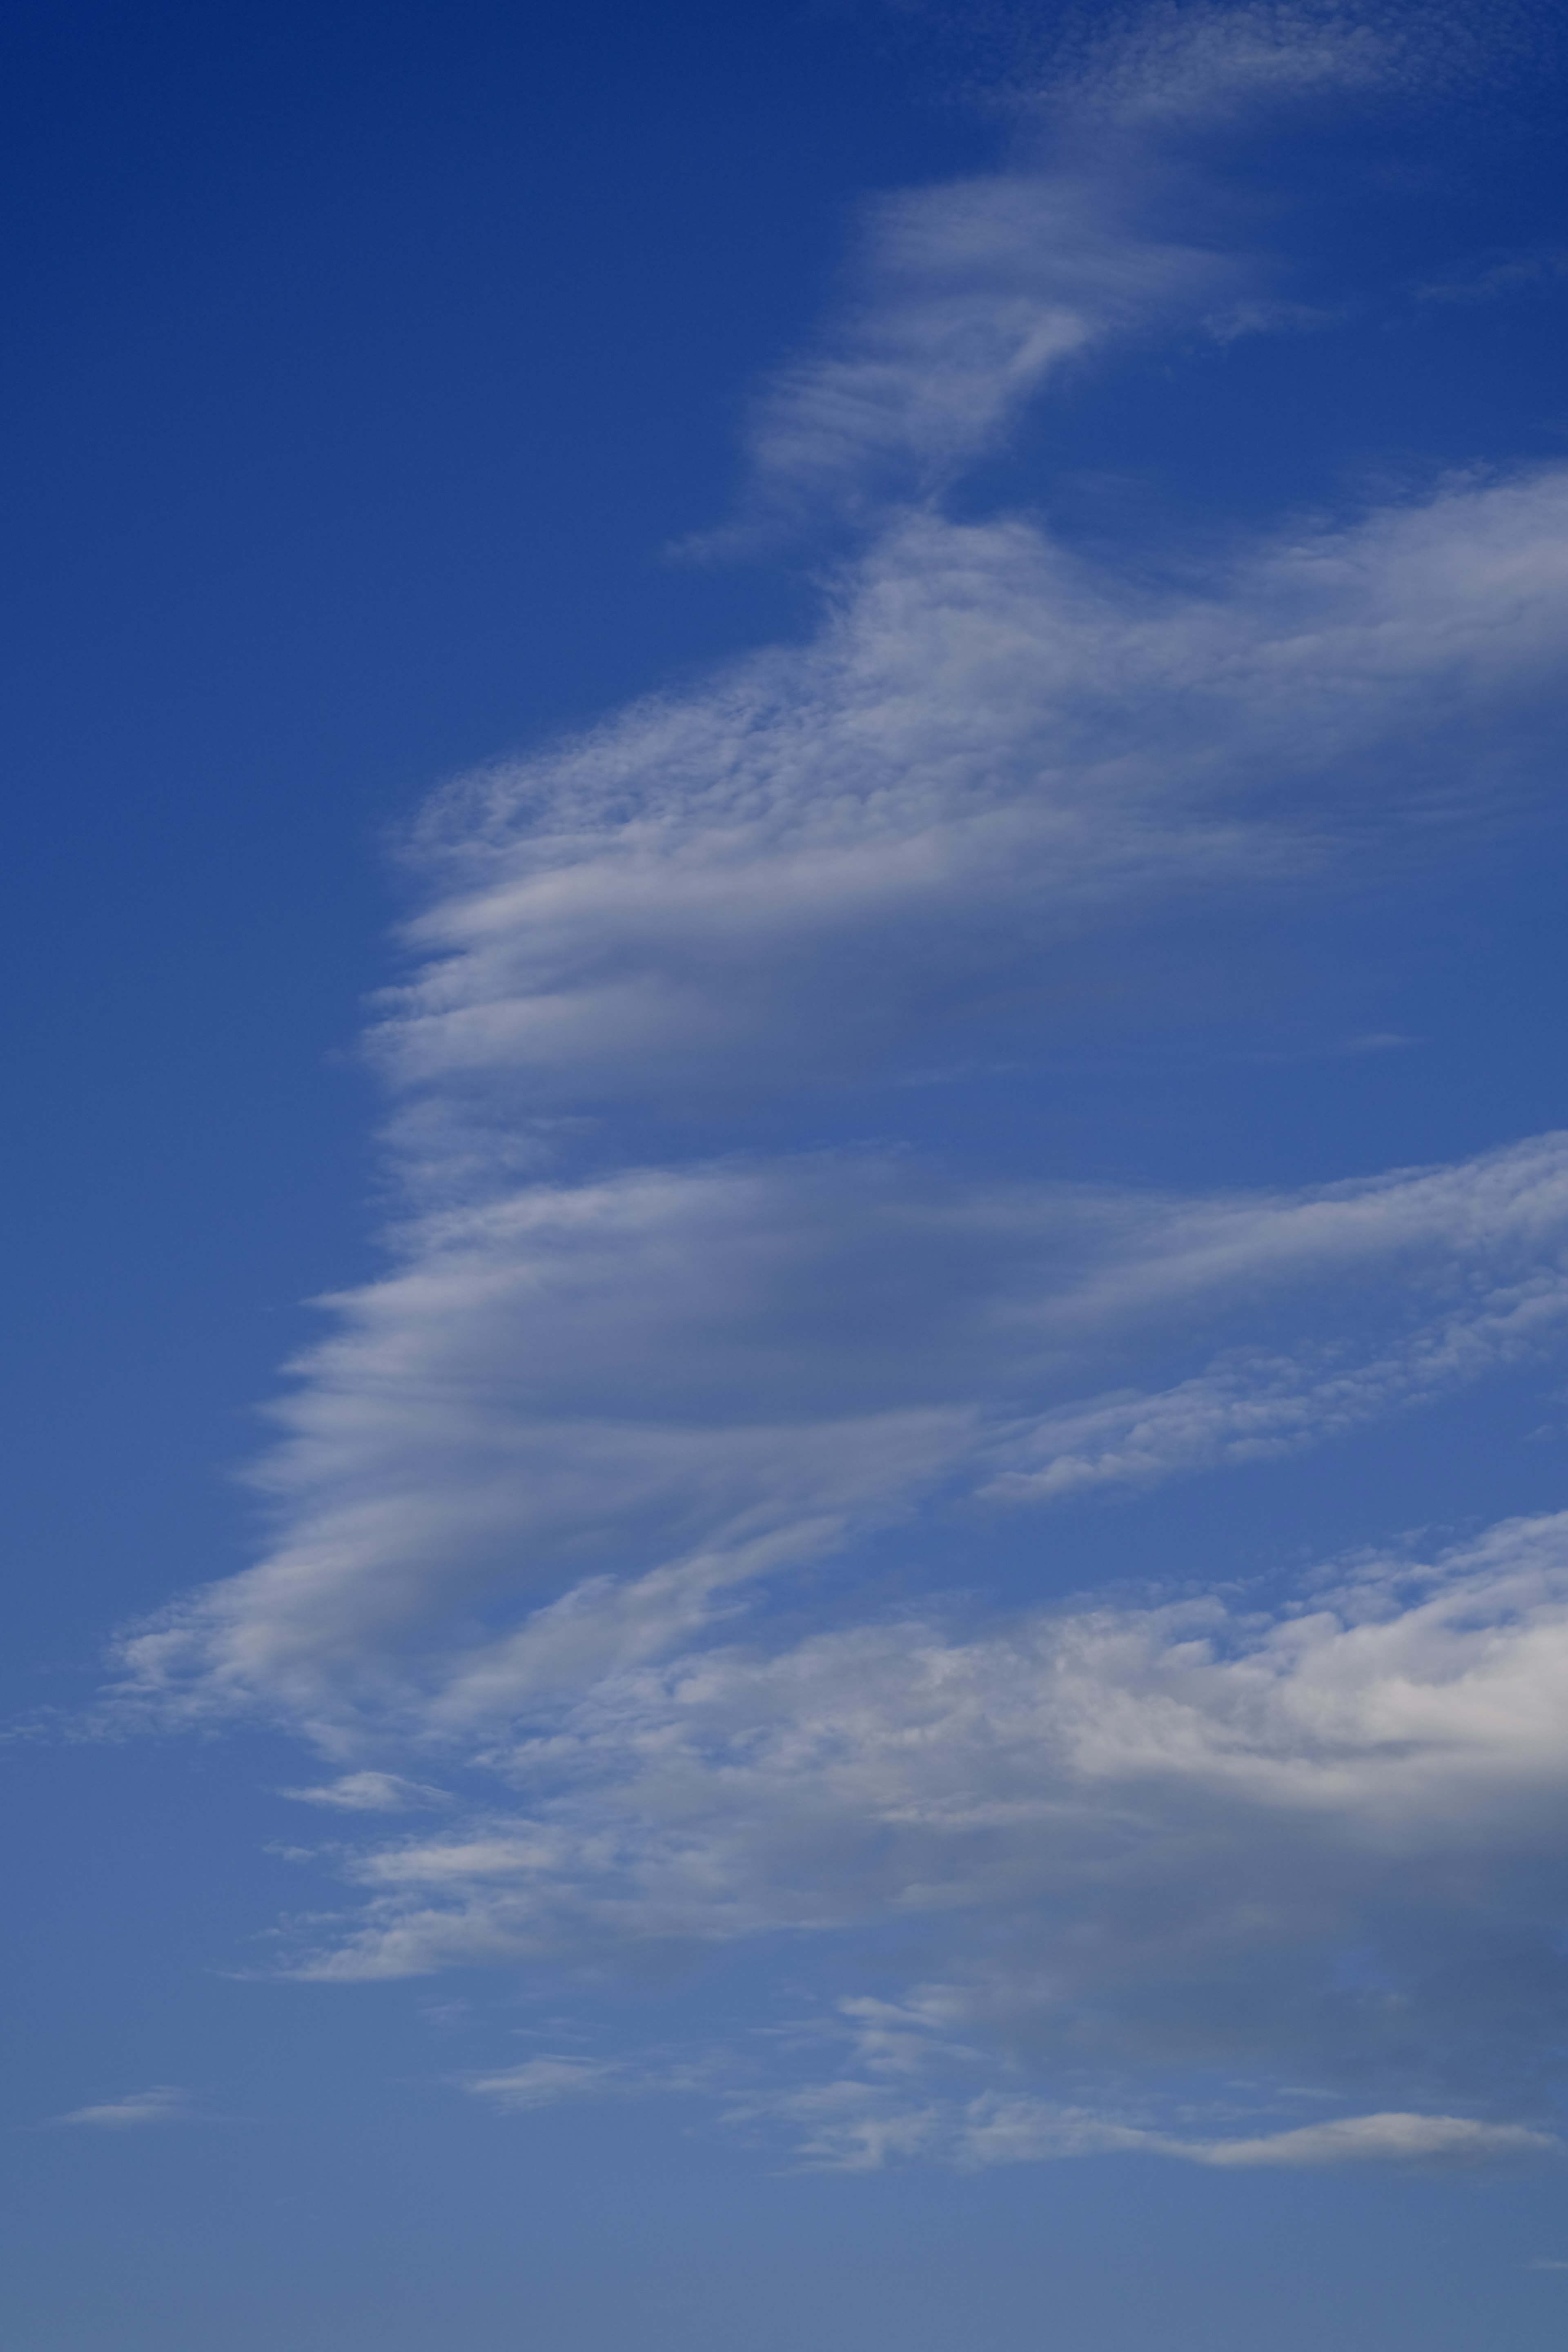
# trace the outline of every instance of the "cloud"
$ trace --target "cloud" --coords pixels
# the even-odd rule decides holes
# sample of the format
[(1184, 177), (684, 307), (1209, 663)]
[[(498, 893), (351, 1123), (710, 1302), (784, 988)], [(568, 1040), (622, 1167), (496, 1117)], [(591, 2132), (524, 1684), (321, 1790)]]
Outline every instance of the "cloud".
[[(1064, 2161), (1089, 2157), (1153, 2157), (1222, 2169), (1313, 2169), (1374, 2165), (1427, 2171), (1532, 2166), (1561, 2158), (1563, 2144), (1548, 2130), (1441, 2113), (1387, 2111), (1346, 2116), (1304, 2126), (1194, 2136), (1154, 2128), (1104, 2110), (994, 2090), (968, 2099), (941, 2095), (912, 2100), (897, 2086), (853, 2076), (729, 2097), (721, 2120), (733, 2128), (788, 2135), (800, 2169), (868, 2173), (910, 2158), (935, 2160), (969, 2173), (1013, 2164)], [(590, 2093), (607, 2086), (627, 2095), (647, 2086), (623, 2070), (584, 2067)], [(543, 2063), (543, 2099), (577, 2095), (574, 2085), (554, 2089), (552, 2061)], [(505, 2094), (510, 2076), (468, 2085), (479, 2095)], [(718, 2083), (681, 2084), (722, 2094)], [(525, 2107), (540, 2103), (527, 2093), (513, 2104)], [(1568, 2267), (1542, 2262), (1531, 2268)]]
[(1429, 303), (1468, 305), (1550, 293), (1561, 289), (1568, 278), (1568, 252), (1559, 248), (1533, 248), (1485, 258), (1473, 264), (1468, 270), (1417, 287), (1416, 299)]
[[(1365, 1559), (1340, 1588), (1254, 1612), (1216, 1601), (1023, 1612), (965, 1634), (926, 1618), (851, 1626), (774, 1649), (717, 1647), (608, 1677), (561, 1717), (490, 1756), (513, 1801), (454, 1831), (369, 1849), (348, 1867), (364, 1905), (331, 1945), (300, 1955), (301, 1974), (351, 1982), (476, 1964), (637, 1976), (705, 1950), (710, 1968), (784, 1939), (794, 1977), (842, 1980), (869, 1931), (906, 1990), (837, 2000), (832, 2017), (875, 2082), (870, 2120), (913, 2116), (952, 2153), (942, 2081), (957, 2071), (1119, 2085), (1174, 2105), (1236, 2075), (1480, 2104), (1479, 2122), (1536, 2130), (1563, 2006), (1561, 1792), (1568, 1768), (1568, 1517), (1507, 1524), (1434, 1561)], [(1459, 2137), (1422, 2145), (1247, 2134), (1244, 2154), (1205, 2156), (1181, 2131), (1140, 2121), (1197, 2161), (1261, 2163), (1466, 2152)], [(802, 2127), (820, 2084), (762, 2091), (743, 2110)], [(1528, 2140), (1479, 2133), (1473, 2153), (1528, 2152)], [(1000, 2126), (962, 2160), (1000, 2160)]]
[(366, 1769), (342, 1776), (332, 1782), (310, 1787), (281, 1789), (279, 1793), (296, 1801), (352, 1811), (385, 1812), (408, 1811), (449, 1804), (452, 1801), (447, 1791), (426, 1784), (414, 1782), (393, 1773)]
[[(863, 513), (890, 495), (931, 490), (983, 452), (1045, 381), (1110, 339), (1238, 300), (1249, 276), (1233, 258), (1143, 234), (1126, 217), (1128, 187), (1118, 189), (1101, 168), (994, 176), (886, 197), (868, 213), (857, 274), (858, 290), (830, 349), (781, 377), (760, 410), (752, 438), (752, 514), (837, 497)], [(697, 544), (722, 550), (725, 533)]]
[(1246, 1352), (1163, 1392), (1121, 1397), (1044, 1416), (1023, 1443), (1042, 1466), (1004, 1469), (979, 1490), (984, 1495), (1021, 1501), (1046, 1501), (1099, 1487), (1142, 1487), (1197, 1471), (1268, 1459), (1312, 1446), (1523, 1359), (1558, 1337), (1568, 1311), (1568, 1275), (1553, 1267), (1534, 1269), (1523, 1283), (1473, 1307), (1419, 1328), (1396, 1353), (1354, 1361), (1342, 1343), (1310, 1360)]
[[(492, 2074), (464, 2077), (464, 2088), (504, 2113), (523, 2113), (569, 2101), (678, 2094), (705, 2097), (724, 2125), (750, 2135), (786, 2136), (801, 2168), (867, 2173), (910, 2158), (935, 2159), (964, 2171), (1097, 2156), (1155, 2157), (1218, 2168), (1313, 2169), (1372, 2164), (1421, 2169), (1532, 2166), (1562, 2156), (1563, 2144), (1552, 2133), (1533, 2126), (1433, 2112), (1380, 2111), (1263, 2130), (1170, 2131), (1131, 2119), (1127, 2114), (994, 2089), (969, 2097), (908, 2079), (928, 2069), (930, 2014), (870, 1999), (837, 2004), (858, 2023), (857, 2057), (867, 2072), (783, 2087), (763, 2081), (741, 2083), (733, 2051), (658, 2063), (551, 2055)], [(973, 2059), (979, 2053), (942, 2043), (942, 2055)], [(1534, 2268), (1568, 2267), (1542, 2260)]]
[(1306, 312), (1249, 245), (1257, 207), (1226, 197), (1211, 133), (1289, 99), (1396, 89), (1437, 73), (1466, 29), (1453, 14), (1200, 6), (1121, 16), (1056, 85), (1028, 165), (879, 197), (868, 210), (848, 287), (815, 351), (775, 382), (760, 406), (751, 454), (753, 509), (847, 503), (859, 522), (858, 551), (823, 567), (823, 618), (804, 644), (771, 648), (522, 760), (500, 761), (435, 797), (407, 851), (426, 903), (405, 934), (419, 968), (386, 998), (374, 1050), (402, 1097), (403, 1179), (444, 1200), (552, 1160), (580, 1123), (700, 1098), (731, 1107), (799, 1095), (814, 1125), (826, 1087), (890, 1084), (931, 1067), (1037, 1052), (1097, 997), (1136, 995), (1150, 929), (1180, 910), (1214, 925), (1400, 872), (1456, 819), (1502, 823), (1557, 782), (1551, 744), (1565, 713), (1560, 650), (1568, 624), (1568, 469), (1459, 473), (1393, 502), (1270, 520), (1168, 563), (1100, 560), (1024, 511), (956, 514), (948, 492), (1058, 374), (1120, 339), (1300, 328)]
[(713, 2053), (653, 2063), (645, 2055), (635, 2061), (591, 2058), (574, 2054), (543, 2054), (506, 2069), (469, 2074), (461, 2080), (464, 2089), (503, 2112), (524, 2112), (581, 2099), (626, 2098), (710, 2091), (727, 2070), (723, 2059)]
[[(879, 2170), (900, 2158), (934, 2156), (967, 2171), (1000, 2165), (1111, 2156), (1159, 2157), (1218, 2168), (1320, 2168), (1379, 2164), (1408, 2168), (1515, 2167), (1562, 2155), (1562, 2145), (1552, 2135), (1523, 2126), (1487, 2124), (1472, 2118), (1429, 2113), (1373, 2113), (1247, 2137), (1185, 2137), (1121, 2121), (1103, 2113), (1002, 2095), (988, 2095), (965, 2105), (941, 2103), (900, 2107), (869, 2085), (847, 2079), (781, 2097), (771, 2111), (801, 2134), (796, 2146), (805, 2168), (852, 2172)], [(753, 2108), (735, 2118), (747, 2121), (765, 2108)]]
[(1440, 11), (1424, 11), (1420, 30), (1427, 37), (1419, 54), (1412, 45), (1410, 19), (1391, 9), (1362, 8), (1353, 16), (1338, 7), (1283, 5), (1185, 7), (1158, 5), (1117, 17), (1089, 47), (1080, 69), (1054, 87), (1045, 101), (1055, 118), (1123, 128), (1207, 127), (1237, 114), (1252, 119), (1282, 102), (1368, 90), (1386, 95), (1392, 84), (1427, 78), (1434, 67), (1432, 36), (1447, 29)]
[[(1314, 1447), (1560, 1349), (1568, 1309), (1568, 1137), (1540, 1136), (1457, 1162), (1288, 1190), (1182, 1192), (999, 1174), (963, 1126), (909, 1112), (931, 1071), (1027, 1068), (1110, 1005), (1179, 1021), (1183, 936), (1246, 990), (1257, 916), (1384, 905), (1539, 814), (1558, 785), (1568, 615), (1568, 467), (1457, 475), (1361, 511), (1278, 519), (1162, 568), (1075, 550), (1032, 513), (958, 513), (952, 486), (1052, 377), (1117, 339), (1218, 333), (1296, 315), (1202, 175), (1205, 139), (1286, 95), (1396, 86), (1418, 72), (1410, 43), (1330, 11), (1159, 12), (1084, 68), (1028, 156), (1003, 173), (880, 201), (836, 322), (763, 399), (750, 457), (755, 514), (848, 514), (814, 632), (437, 794), (406, 849), (419, 891), (406, 982), (380, 999), (370, 1050), (393, 1096), (386, 1273), (325, 1307), (256, 1478), (270, 1538), (262, 1558), (126, 1635), (119, 1706), (160, 1722), (258, 1717), (310, 1740), (332, 1776), (284, 1794), (364, 1820), (341, 1919), (310, 1921), (295, 1973), (347, 1981), (499, 1964), (582, 1985), (750, 1967), (787, 1948), (823, 2031), (729, 2096), (734, 2118), (792, 2130), (807, 2160), (862, 2168), (920, 2152), (966, 2164), (1121, 2147), (1217, 2166), (1496, 2159), (1542, 2152), (1565, 1997), (1561, 1801), (1568, 1768), (1568, 1519), (1511, 1519), (1421, 1561), (1375, 1548), (1274, 1598), (1205, 1596), (1040, 1608), (1016, 1567), (1027, 1528), (1054, 1571), (1049, 1510)], [(617, 2053), (484, 2071), (468, 2087), (514, 2108), (699, 2080)], [(1235, 2076), (1305, 2083), (1357, 2112), (1311, 2126), (1221, 2109)], [(962, 1597), (930, 1596), (931, 1529), (963, 1557)], [(823, 2032), (852, 2043), (853, 2071), (820, 2081)], [(480, 1803), (442, 1795), (448, 1766), (493, 1791)], [(1169, 1560), (1121, 1562), (1159, 1593)], [(740, 2011), (777, 2018), (752, 1975)]]
[(1044, 91), (1013, 94), (1019, 167), (882, 197), (866, 208), (840, 300), (817, 346), (777, 376), (758, 405), (749, 442), (749, 478), (741, 523), (694, 543), (721, 552), (772, 520), (836, 506), (863, 520), (890, 499), (928, 498), (988, 449), (1044, 385), (1117, 342), (1182, 324), (1221, 336), (1303, 322), (1305, 306), (1273, 297), (1267, 257), (1214, 238), (1217, 180), (1203, 140), (1241, 115), (1256, 120), (1431, 80), (1441, 45), (1430, 18), (1418, 46), (1395, 18), (1354, 21), (1331, 7), (1151, 8), (1114, 24)]
[(58, 2124), (119, 2131), (187, 2120), (191, 2115), (189, 2093), (173, 2086), (159, 2086), (105, 2104), (88, 2105), (67, 2113), (54, 2119)]
[(1393, 852), (1483, 812), (1496, 824), (1550, 781), (1549, 727), (1563, 714), (1560, 647), (1568, 621), (1568, 472), (1549, 468), (1516, 481), (1461, 482), (1350, 524), (1291, 530), (1168, 588), (1107, 572), (1020, 518), (959, 525), (929, 511), (900, 515), (847, 572), (822, 634), (804, 649), (759, 656), (686, 698), (648, 702), (557, 752), (484, 773), (437, 801), (414, 854), (435, 895), (408, 934), (425, 969), (388, 999), (375, 1052), (405, 1099), (406, 1175), (417, 1185), (493, 1182), (521, 1151), (549, 1149), (560, 1118), (680, 1095), (819, 1098), (825, 1083), (889, 1078), (1008, 1051), (1086, 1009), (1102, 942), (1123, 987), (1137, 933), (1163, 910), (1205, 908), (1223, 926), (1241, 908), (1343, 887), (1352, 855), (1363, 887)]
[(1447, 2116), (1390, 2113), (1352, 2117), (1250, 2139), (1173, 2149), (1212, 2166), (1313, 2167), (1364, 2162), (1470, 2164), (1528, 2159), (1561, 2151), (1553, 2136), (1521, 2126), (1493, 2125)]
[[(1568, 1313), (1568, 1139), (1548, 1136), (1459, 1165), (1288, 1194), (1196, 1197), (960, 1181), (898, 1157), (843, 1151), (542, 1184), (411, 1226), (399, 1271), (336, 1306), (341, 1330), (303, 1362), (300, 1392), (279, 1412), (291, 1434), (262, 1475), (283, 1519), (283, 1540), (267, 1562), (198, 1596), (125, 1646), (132, 1689), (177, 1710), (257, 1709), (334, 1744), (392, 1729), (481, 1742), (520, 1707), (550, 1707), (591, 1680), (689, 1644), (793, 1570), (837, 1554), (851, 1580), (858, 1543), (940, 1497), (1016, 1507), (1140, 1486), (1316, 1445), (1560, 1346)], [(306, 1797), (353, 1809), (434, 1801), (424, 1784), (362, 1769)], [(1165, 1362), (1178, 1375), (1163, 1388), (1114, 1388), (1119, 1371)]]
[(626, 2092), (630, 2086), (626, 2070), (613, 2062), (595, 2061), (578, 2057), (541, 2056), (514, 2067), (468, 2078), (467, 2088), (506, 2111), (524, 2111), (573, 2100)]
[(1088, 2153), (1138, 2153), (1165, 2156), (1219, 2168), (1313, 2168), (1372, 2163), (1419, 2166), (1469, 2167), (1535, 2161), (1562, 2152), (1553, 2136), (1523, 2126), (1490, 2124), (1447, 2115), (1394, 2112), (1367, 2114), (1247, 2137), (1189, 2139), (1018, 2101), (981, 2102), (960, 2138), (960, 2161), (969, 2167)]
[(891, 2158), (928, 2156), (938, 2151), (943, 2118), (938, 2106), (901, 2106), (877, 2099), (861, 2083), (841, 2080), (731, 2109), (731, 2120), (747, 2125), (763, 2116), (782, 2121), (796, 2134), (796, 2148), (805, 2168), (855, 2172), (880, 2171)]

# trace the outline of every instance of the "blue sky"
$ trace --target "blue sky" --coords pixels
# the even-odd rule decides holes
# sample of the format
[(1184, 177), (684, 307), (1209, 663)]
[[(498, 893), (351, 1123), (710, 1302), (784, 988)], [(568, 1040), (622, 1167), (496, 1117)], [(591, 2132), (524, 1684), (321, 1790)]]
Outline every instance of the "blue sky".
[(1562, 931), (1568, 488), (1561, 28), (1533, 8), (587, 7), (17, 13), (8, 33), (10, 612), (11, 1591), (6, 2336), (22, 2352), (464, 2347), (1301, 2348), (1559, 2343), (1568, 2277), (1560, 2054), (1568, 2009), (1568, 1188)]

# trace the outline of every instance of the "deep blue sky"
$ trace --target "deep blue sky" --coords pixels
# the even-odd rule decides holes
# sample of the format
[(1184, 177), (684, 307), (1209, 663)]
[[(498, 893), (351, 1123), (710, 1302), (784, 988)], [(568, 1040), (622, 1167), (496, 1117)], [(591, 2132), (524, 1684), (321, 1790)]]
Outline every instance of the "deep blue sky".
[[(868, 1753), (856, 1780), (791, 1779), (790, 1737), (859, 1704), (905, 1723), (905, 1630), (968, 1643), (1004, 1781), (964, 1730), (940, 1797), (1034, 1795), (1015, 1727), (1033, 1610), (1089, 1591), (1143, 1638), (1142, 1603), (1202, 1595), (1282, 1615), (1356, 1577), (1417, 1638), (1380, 1563), (1414, 1557), (1479, 1595), (1466, 1625), (1537, 1625), (1496, 1529), (1568, 1507), (1559, 1289), (1563, 1048), (1561, 589), (1549, 520), (1568, 455), (1568, 174), (1550, 14), (1436, 10), (1358, 20), (1391, 62), (1301, 75), (1303, 99), (1215, 61), (1252, 26), (1288, 59), (1329, 21), (1193, 7), (14, 8), (5, 31), (8, 2206), (0, 2333), (18, 2352), (1524, 2352), (1561, 2341), (1568, 2252), (1553, 2073), (1563, 2035), (1562, 1763), (1476, 1749), (1472, 1719), (1367, 1717), (1366, 1780), (1302, 1863), (1298, 1914), (1215, 1794), (1154, 1772), (1082, 1851), (1151, 1822), (1180, 1872), (1036, 1884), (1042, 1830), (963, 1867), (994, 1891), (921, 1905)], [(470, 1219), (459, 1302), (343, 1325), (295, 1424), (321, 1448), (276, 1475), (280, 1543), (353, 1515), (349, 1597), (184, 1604), (168, 1678), (139, 1653), (131, 1712), (101, 1713), (116, 1632), (232, 1575), (259, 1551), (237, 1471), (268, 1444), (280, 1365), (320, 1335), (312, 1297), (374, 1281), (389, 1202)], [(962, 447), (882, 416), (841, 426), (845, 372), (909, 339), (889, 364), (898, 400), (956, 366), (939, 301), (973, 302), (966, 336), (1011, 301), (1092, 321)], [(581, 1688), (489, 1711), (486, 1675), (554, 1608), (637, 1607), (665, 1560), (776, 1541), (787, 1572), (695, 1588), (662, 1646), (584, 1668)], [(1415, 2114), (1476, 2127), (1474, 2169), (1211, 2152), (1324, 2117)], [(650, 1673), (737, 1677), (688, 1759), (749, 1773), (735, 1822), (720, 1801), (634, 1786), (626, 1754), (666, 1753)], [(451, 1841), (514, 1835), (520, 1805), (582, 1836), (542, 1943)], [(447, 864), (406, 852), (418, 810), (450, 778), (565, 740), (575, 817), (555, 770), (505, 780)], [(416, 1015), (565, 1005), (561, 1050), (417, 1030)], [(1069, 2025), (1031, 2007), (1077, 1917), (1111, 1957), (1089, 1967)], [(1350, 1718), (1261, 1734), (1258, 1774), (1313, 1769)], [(989, 1501), (987, 1481), (1092, 1465), (1048, 1519)], [(413, 975), (380, 1076), (359, 1044), (370, 992)], [(741, 836), (738, 772), (772, 814), (705, 896), (712, 845)], [(882, 2168), (854, 2168), (822, 2086), (887, 2141)], [(705, 1914), (658, 1839), (673, 1819), (712, 1867)], [(526, 898), (537, 824), (582, 897)], [(548, 1735), (572, 1750), (542, 1796), (509, 1741)], [(1037, 2160), (998, 2160), (980, 2137), (1012, 2100)], [(1418, 1802), (1376, 1776), (1402, 1739), (1435, 1776)], [(450, 1236), (421, 1226), (398, 1264), (452, 1280)], [(996, 242), (979, 261), (945, 190), (968, 181)], [(407, 1815), (341, 1792), (356, 1771), (397, 1775)], [(466, 894), (518, 889), (490, 953)], [(1429, 1828), (1512, 1791), (1449, 1855)], [(557, 1188), (535, 1256), (505, 1221)], [(426, 1105), (389, 1156), (375, 1135), (394, 1097)], [(569, 749), (587, 728), (660, 693), (658, 714)], [(1389, 1840), (1374, 1895), (1356, 1874), (1365, 1824)], [(622, 1838), (610, 1928), (594, 1840)], [(464, 1512), (522, 1462), (476, 1536)]]

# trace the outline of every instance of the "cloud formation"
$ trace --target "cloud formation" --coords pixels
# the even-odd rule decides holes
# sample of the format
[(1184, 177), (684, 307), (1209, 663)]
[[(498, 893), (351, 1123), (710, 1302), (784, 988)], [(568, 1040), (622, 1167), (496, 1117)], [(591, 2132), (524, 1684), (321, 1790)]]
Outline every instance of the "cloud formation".
[[(388, 1272), (326, 1305), (331, 1335), (301, 1359), (258, 1480), (273, 1538), (258, 1565), (184, 1599), (123, 1643), (121, 1702), (161, 1721), (262, 1718), (310, 1740), (333, 1776), (282, 1793), (344, 1815), (437, 1817), (335, 1854), (358, 1906), (298, 1950), (298, 1974), (350, 1980), (521, 1961), (569, 1981), (788, 1950), (818, 2004), (798, 2061), (729, 2088), (721, 2057), (536, 2056), (468, 2085), (506, 2106), (684, 2088), (790, 2130), (808, 2160), (858, 2167), (920, 2152), (967, 2166), (1124, 2148), (1217, 2166), (1491, 2160), (1542, 2154), (1563, 2004), (1562, 1796), (1568, 1775), (1568, 1519), (1514, 1519), (1416, 1558), (1384, 1544), (1277, 1597), (1208, 1596), (1045, 1607), (989, 1562), (1053, 1509), (1304, 1451), (1560, 1350), (1568, 1312), (1568, 1136), (1511, 1140), (1462, 1161), (1292, 1189), (1185, 1191), (1004, 1175), (900, 1116), (918, 1078), (1025, 1060), (1107, 998), (1157, 993), (1159, 926), (1199, 917), (1219, 956), (1246, 917), (1398, 888), (1540, 810), (1557, 780), (1568, 633), (1568, 468), (1456, 473), (1392, 501), (1275, 520), (1178, 563), (1111, 563), (1021, 511), (959, 515), (945, 494), (1028, 398), (1117, 342), (1268, 322), (1268, 257), (1217, 237), (1223, 191), (1200, 198), (1204, 138), (1260, 104), (1392, 85), (1415, 68), (1389, 28), (1322, 13), (1237, 9), (1153, 16), (1072, 87), (1027, 166), (877, 204), (837, 323), (760, 404), (746, 515), (849, 514), (817, 632), (437, 795), (407, 852), (423, 890), (407, 981), (382, 1000), (370, 1045), (393, 1095)], [(965, 1593), (943, 1601), (919, 1574), (931, 1528), (963, 1531)], [(1281, 2084), (1302, 2081), (1357, 2113), (1281, 2122)], [(1250, 2117), (1219, 2112), (1238, 2069), (1273, 2088)], [(819, 2080), (823, 2035), (851, 2041), (854, 2070)]]

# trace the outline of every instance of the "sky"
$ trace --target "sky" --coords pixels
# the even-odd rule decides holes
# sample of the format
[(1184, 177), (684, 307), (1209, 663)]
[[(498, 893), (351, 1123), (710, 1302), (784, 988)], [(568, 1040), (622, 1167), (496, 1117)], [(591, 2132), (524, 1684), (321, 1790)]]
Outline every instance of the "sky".
[(1568, 1148), (1563, 767), (1568, 728), (1568, 40), (1548, 7), (797, 0), (117, 10), (67, 3), (7, 19), (5, 499), (9, 1194), (5, 2199), (0, 2332), (16, 2352), (1545, 2352), (1568, 2326)]

